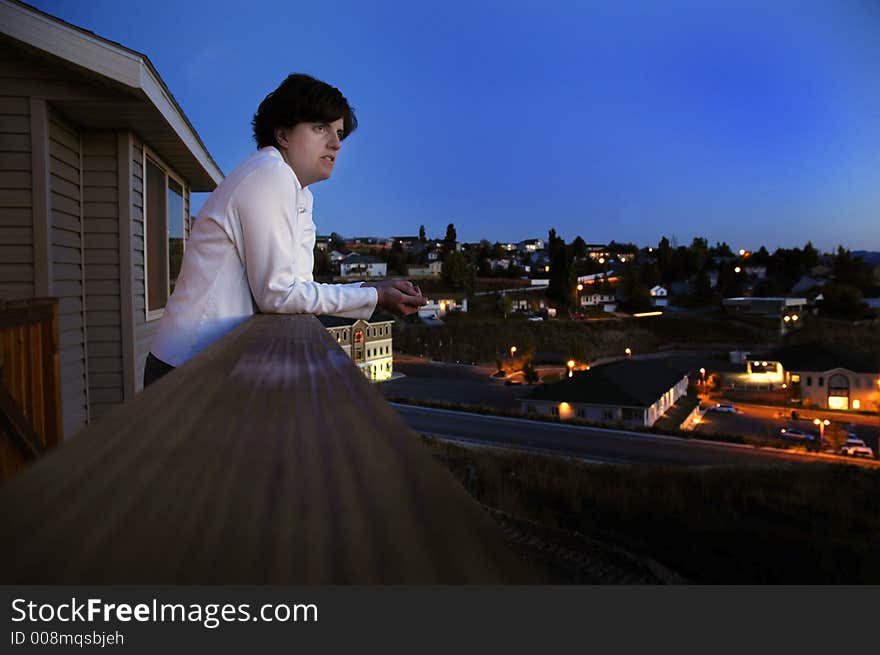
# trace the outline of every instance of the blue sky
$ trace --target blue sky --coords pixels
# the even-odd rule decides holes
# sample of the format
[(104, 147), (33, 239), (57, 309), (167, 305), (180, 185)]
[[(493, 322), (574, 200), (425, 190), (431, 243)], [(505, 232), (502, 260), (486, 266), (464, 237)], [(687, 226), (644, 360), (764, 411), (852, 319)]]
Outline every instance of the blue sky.
[(613, 1), (335, 2), (331, 3), (199, 1), (39, 0), (35, 7), (148, 55), (222, 169), (228, 173), (254, 149), (249, 121), (259, 102), (290, 72), (306, 72), (340, 87), (355, 108), (361, 127), (346, 141), (332, 179), (313, 186), (318, 233), (340, 232), (345, 236), (415, 234), (422, 223), (430, 236), (442, 236), (449, 221), (455, 223), (460, 240), (515, 240), (546, 235), (550, 226), (568, 240), (580, 234), (587, 242), (628, 241), (650, 246), (666, 235), (684, 245), (696, 235), (742, 248), (802, 246), (808, 239), (821, 248), (880, 249), (880, 4), (877, 0), (775, 1)]

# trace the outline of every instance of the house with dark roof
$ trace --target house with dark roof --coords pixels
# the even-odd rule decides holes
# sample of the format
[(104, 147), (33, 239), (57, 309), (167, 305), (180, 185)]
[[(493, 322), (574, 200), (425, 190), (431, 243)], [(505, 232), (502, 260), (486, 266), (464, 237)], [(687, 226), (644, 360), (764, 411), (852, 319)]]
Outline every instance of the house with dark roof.
[(393, 371), (392, 328), (395, 318), (390, 314), (377, 309), (368, 320), (325, 315), (317, 317), (342, 349), (355, 363), (370, 381), (381, 381), (391, 378)]
[(650, 427), (683, 397), (687, 395), (688, 379), (686, 372), (657, 360), (635, 360), (627, 359), (600, 365), (584, 371), (575, 371), (572, 376), (555, 383), (541, 385), (521, 401), (523, 412), (567, 419), (578, 419), (591, 422), (636, 427)]
[(880, 407), (880, 357), (871, 354), (823, 344), (819, 341), (780, 347), (768, 353), (751, 355), (749, 359), (749, 372), (757, 365), (778, 366), (784, 383), (789, 390), (791, 400), (806, 405), (830, 409), (874, 411)]
[(351, 253), (344, 259), (339, 262), (340, 270), (340, 277), (346, 279), (356, 278), (360, 279), (380, 277), (385, 277), (387, 274), (387, 263), (371, 255), (366, 255), (355, 253)]
[(177, 278), (189, 233), (191, 192), (210, 192), (223, 180), (223, 174), (146, 54), (140, 53), (17, 1), (0, 0), (0, 168), (3, 182), (0, 191), (0, 239), (4, 247), (0, 270), (0, 300), (53, 297), (58, 299), (62, 420), (65, 439), (140, 391), (149, 344)]

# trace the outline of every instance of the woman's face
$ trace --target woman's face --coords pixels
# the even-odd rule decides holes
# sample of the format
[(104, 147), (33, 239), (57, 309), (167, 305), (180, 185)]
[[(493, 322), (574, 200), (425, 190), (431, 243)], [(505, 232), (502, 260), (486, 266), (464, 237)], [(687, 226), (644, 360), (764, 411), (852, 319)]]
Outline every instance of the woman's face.
[(344, 134), (342, 118), (329, 123), (319, 122), (299, 123), (292, 128), (276, 128), (276, 141), (286, 161), (292, 168), (303, 187), (330, 177), (339, 152)]

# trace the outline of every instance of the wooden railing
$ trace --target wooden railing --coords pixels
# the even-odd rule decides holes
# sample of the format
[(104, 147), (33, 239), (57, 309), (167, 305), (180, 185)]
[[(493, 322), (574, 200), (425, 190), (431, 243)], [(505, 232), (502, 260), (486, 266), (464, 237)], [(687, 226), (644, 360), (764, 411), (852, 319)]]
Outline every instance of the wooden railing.
[(116, 410), (109, 413), (0, 488), (0, 512), (4, 533), (0, 546), (3, 583), (308, 584), (394, 583), (441, 584), (528, 582), (528, 575), (505, 543), (499, 528), (431, 455), (315, 319), (309, 316), (257, 316)]
[(57, 299), (30, 299), (10, 302), (0, 302), (0, 480), (8, 480), (23, 468), (27, 462), (38, 458), (46, 449), (56, 445), (61, 439), (61, 417), (58, 318)]

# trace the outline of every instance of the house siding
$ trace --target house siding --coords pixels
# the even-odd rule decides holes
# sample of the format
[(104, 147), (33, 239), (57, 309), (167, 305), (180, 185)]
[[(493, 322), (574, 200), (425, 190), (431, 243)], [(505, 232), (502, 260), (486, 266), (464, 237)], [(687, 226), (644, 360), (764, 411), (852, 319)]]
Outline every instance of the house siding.
[(120, 271), (117, 139), (116, 133), (93, 133), (83, 135), (83, 204), (86, 322), (88, 338), (88, 358), (90, 415), (96, 419), (124, 399), (123, 380), (121, 300), (119, 290)]
[[(34, 240), (32, 216), (33, 206), (30, 113), (29, 98), (4, 95), (0, 97), (0, 299), (17, 299), (35, 296), (34, 275)], [(12, 80), (0, 76), (0, 94), (12, 92)]]
[(158, 320), (146, 321), (145, 269), (144, 253), (143, 142), (135, 136), (132, 140), (131, 157), (132, 161), (131, 198), (133, 287), (134, 333), (136, 390), (141, 391), (143, 382), (142, 374), (153, 334), (158, 324)]
[(75, 128), (68, 124), (55, 111), (49, 111), (49, 180), (51, 291), (59, 300), (59, 324), (63, 427), (64, 439), (69, 437), (89, 422), (87, 351), (86, 344), (86, 313), (84, 291), (82, 192), (82, 153), (81, 136)]

